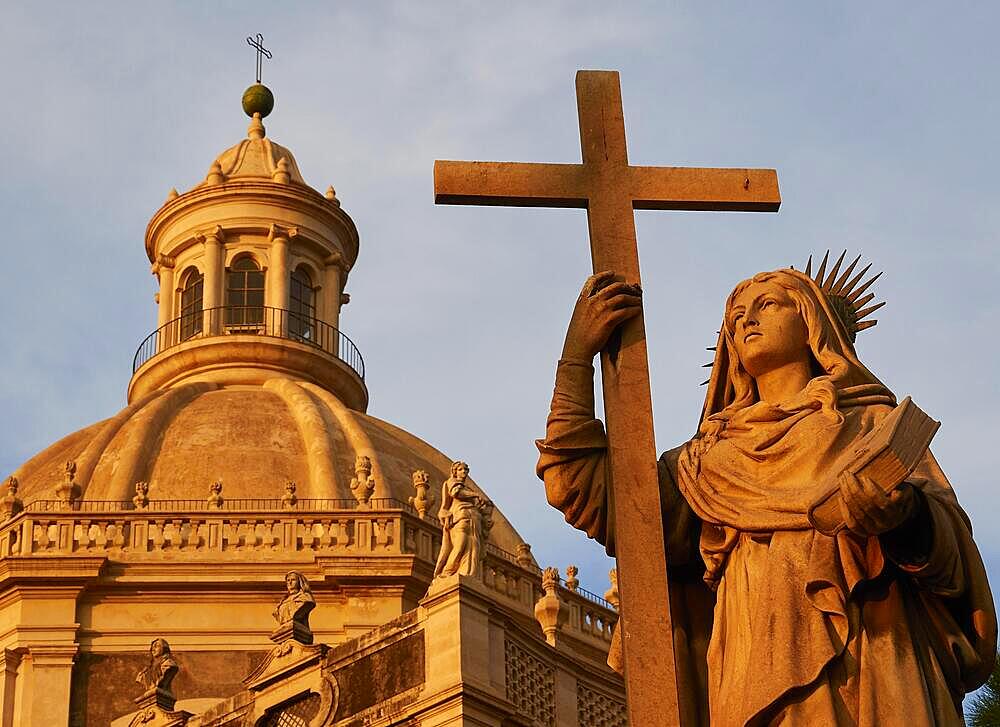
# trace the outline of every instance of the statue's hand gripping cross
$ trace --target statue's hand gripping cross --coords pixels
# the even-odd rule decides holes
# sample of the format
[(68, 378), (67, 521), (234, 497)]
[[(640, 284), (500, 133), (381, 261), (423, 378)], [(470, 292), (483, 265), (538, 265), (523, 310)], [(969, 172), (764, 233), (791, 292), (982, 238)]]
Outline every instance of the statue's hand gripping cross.
[[(579, 71), (576, 84), (583, 164), (566, 164), (436, 161), (434, 171), (436, 203), (514, 206), (571, 207), (587, 208), (593, 271), (612, 270), (629, 283), (640, 283), (633, 209), (745, 211), (777, 211), (780, 199), (775, 169), (727, 169), (629, 166), (618, 72)], [(641, 316), (625, 324), (616, 356), (602, 353), (602, 374), (615, 508), (615, 533), (620, 589), (629, 722), (634, 726), (678, 725), (693, 706), (687, 701), (684, 675), (675, 673), (664, 541), (659, 496), (644, 326)]]

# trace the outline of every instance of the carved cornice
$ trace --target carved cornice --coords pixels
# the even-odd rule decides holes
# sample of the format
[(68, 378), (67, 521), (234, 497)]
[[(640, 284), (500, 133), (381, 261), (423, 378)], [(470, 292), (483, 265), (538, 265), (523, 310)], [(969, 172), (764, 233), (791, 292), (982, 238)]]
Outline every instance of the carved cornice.
[(155, 251), (160, 248), (160, 234), (176, 219), (185, 215), (187, 211), (201, 210), (214, 205), (220, 205), (233, 201), (268, 204), (301, 214), (335, 230), (347, 248), (346, 253), (349, 259), (354, 260), (358, 253), (358, 234), (356, 226), (348, 214), (317, 191), (310, 188), (259, 181), (249, 182), (237, 182), (216, 186), (199, 187), (168, 201), (153, 216), (146, 227), (145, 246), (151, 262), (155, 260)]
[(78, 646), (74, 643), (69, 645), (28, 645), (27, 651), (33, 664), (37, 665), (54, 666), (71, 666), (75, 660), (78, 650)]
[(34, 593), (40, 593), (42, 589), (48, 588), (54, 593), (62, 593), (67, 589), (81, 589), (86, 582), (99, 576), (107, 558), (103, 556), (70, 556), (66, 555), (42, 558), (26, 556), (10, 556), (0, 559), (0, 587), (7, 587), (17, 584), (27, 587)]

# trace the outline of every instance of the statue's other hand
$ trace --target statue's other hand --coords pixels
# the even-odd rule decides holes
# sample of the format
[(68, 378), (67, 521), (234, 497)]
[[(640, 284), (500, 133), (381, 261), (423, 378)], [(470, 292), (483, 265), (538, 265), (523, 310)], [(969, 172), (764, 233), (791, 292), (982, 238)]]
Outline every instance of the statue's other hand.
[(622, 323), (639, 315), (642, 310), (642, 292), (639, 286), (614, 280), (617, 275), (612, 271), (603, 271), (590, 276), (585, 283), (575, 306), (567, 332), (563, 350), (563, 358), (591, 359), (604, 348), (611, 335)]
[(917, 505), (916, 496), (912, 486), (905, 482), (888, 494), (869, 478), (845, 471), (839, 478), (842, 504), (842, 512), (846, 524), (851, 531), (864, 537), (880, 535), (893, 530), (907, 521), (913, 514)]

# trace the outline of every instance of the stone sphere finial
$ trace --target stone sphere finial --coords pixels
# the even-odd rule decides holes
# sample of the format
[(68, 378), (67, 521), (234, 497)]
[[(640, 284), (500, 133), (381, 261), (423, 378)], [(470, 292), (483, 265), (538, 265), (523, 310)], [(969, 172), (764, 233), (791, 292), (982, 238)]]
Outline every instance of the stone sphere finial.
[(272, 92), (267, 87), (260, 83), (256, 83), (247, 88), (244, 92), (242, 98), (242, 106), (247, 116), (253, 118), (255, 113), (259, 113), (262, 118), (267, 117), (273, 109), (274, 105), (274, 97)]

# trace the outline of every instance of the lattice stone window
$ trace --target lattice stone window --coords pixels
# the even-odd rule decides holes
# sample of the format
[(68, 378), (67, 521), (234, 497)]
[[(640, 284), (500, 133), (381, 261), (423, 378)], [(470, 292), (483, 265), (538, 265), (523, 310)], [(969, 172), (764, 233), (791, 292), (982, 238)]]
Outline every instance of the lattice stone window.
[(309, 727), (313, 719), (318, 715), (321, 704), (321, 698), (319, 694), (312, 693), (307, 696), (294, 699), (270, 711), (260, 723), (260, 727)]
[(579, 682), (577, 698), (578, 720), (580, 727), (627, 727), (626, 705), (590, 688)]
[(515, 706), (519, 713), (533, 720), (533, 724), (554, 727), (555, 723), (554, 682), (554, 670), (518, 644), (509, 639), (505, 640), (505, 664), (507, 697)]

